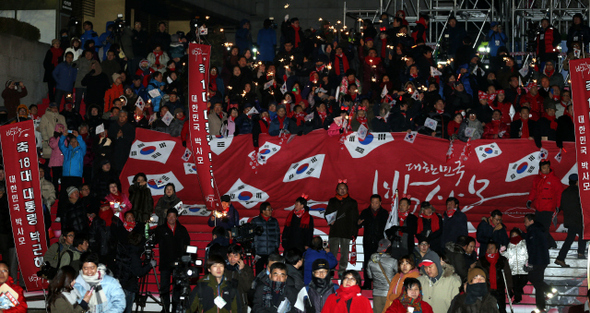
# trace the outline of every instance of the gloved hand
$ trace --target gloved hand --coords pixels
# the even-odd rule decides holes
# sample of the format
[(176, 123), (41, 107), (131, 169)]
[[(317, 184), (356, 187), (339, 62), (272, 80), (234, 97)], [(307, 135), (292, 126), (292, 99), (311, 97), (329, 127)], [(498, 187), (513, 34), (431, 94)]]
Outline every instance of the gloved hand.
[(158, 264), (157, 263), (155, 259), (151, 259), (153, 260), (150, 260), (150, 264), (153, 268), (154, 267)]
[(526, 203), (526, 207), (530, 209), (531, 207), (532, 201), (530, 200), (529, 199)]
[(284, 18), (284, 19), (286, 23), (289, 19), (289, 14), (286, 14)]

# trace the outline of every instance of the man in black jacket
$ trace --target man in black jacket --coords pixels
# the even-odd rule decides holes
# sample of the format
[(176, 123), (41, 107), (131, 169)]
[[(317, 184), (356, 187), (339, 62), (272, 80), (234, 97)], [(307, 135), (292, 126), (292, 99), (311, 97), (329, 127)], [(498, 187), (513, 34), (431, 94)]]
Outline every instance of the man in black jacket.
[(548, 244), (543, 226), (535, 221), (535, 214), (526, 214), (524, 220), (526, 231), (522, 236), (526, 241), (528, 256), (528, 264), (534, 268), (528, 273), (528, 279), (534, 287), (535, 289), (536, 306), (539, 311), (544, 311), (546, 302), (545, 296), (545, 292), (553, 292), (548, 284), (544, 282), (545, 269), (549, 263), (549, 257)]
[(170, 285), (174, 264), (185, 252), (187, 247), (190, 243), (190, 237), (187, 229), (178, 222), (178, 212), (174, 207), (167, 211), (166, 223), (157, 227), (155, 231), (155, 242), (159, 245), (160, 255), (160, 291), (162, 301), (165, 312), (176, 312), (176, 308), (180, 301), (180, 290), (177, 285), (174, 286), (172, 304), (172, 311), (170, 311)]
[(270, 254), (278, 250), (280, 243), (280, 227), (277, 219), (271, 216), (273, 210), (269, 202), (263, 202), (260, 206), (260, 215), (251, 220), (251, 224), (256, 227), (261, 227), (263, 231), (261, 234), (254, 237), (254, 249), (257, 257), (259, 257), (256, 263), (256, 274), (260, 273), (264, 268)]
[(363, 253), (364, 259), (363, 264), (363, 268), (365, 280), (363, 287), (363, 289), (371, 289), (372, 280), (368, 279), (367, 270), (367, 266), (373, 253), (376, 253), (379, 246), (379, 241), (384, 238), (384, 234), (385, 226), (389, 217), (389, 213), (383, 208), (381, 206), (382, 201), (380, 195), (375, 194), (370, 197), (370, 207), (362, 211), (357, 222), (359, 229), (364, 227), (363, 244)]
[(248, 293), (251, 287), (254, 277), (253, 271), (251, 267), (245, 265), (244, 261), (242, 258), (243, 253), (242, 248), (239, 244), (231, 244), (227, 249), (227, 261), (225, 267), (227, 277), (233, 280), (237, 281), (237, 288), (240, 295), (240, 301), (239, 305), (241, 308), (241, 312), (246, 313), (248, 312)]
[(480, 244), (480, 250), (479, 257), (480, 259), (485, 257), (487, 246), (490, 241), (496, 242), (499, 246), (503, 246), (507, 247), (509, 242), (506, 226), (502, 222), (502, 213), (498, 210), (493, 210), (490, 217), (488, 218), (483, 217), (477, 228), (477, 232), (476, 234), (477, 240)]
[(111, 123), (108, 130), (108, 134), (113, 143), (113, 161), (112, 165), (114, 170), (117, 174), (121, 172), (129, 156), (131, 147), (135, 138), (135, 128), (132, 124), (128, 122), (128, 113), (122, 109), (119, 113), (117, 122)]
[(392, 251), (391, 253), (394, 258), (400, 258), (413, 252), (414, 250), (414, 240), (417, 228), (418, 220), (416, 216), (410, 212), (411, 202), (408, 196), (399, 200), (398, 214), (399, 222), (399, 226), (393, 226), (385, 231), (388, 238), (392, 243)]
[(257, 285), (254, 297), (254, 303), (252, 311), (258, 313), (277, 312), (282, 303), (286, 300), (293, 306), (295, 304), (298, 292), (295, 288), (287, 284), (288, 277), (286, 264), (280, 263), (274, 263), (270, 268), (269, 280), (265, 283)]
[(557, 258), (554, 263), (559, 265), (562, 267), (571, 267), (564, 262), (564, 261), (574, 239), (578, 234), (578, 259), (585, 259), (586, 241), (583, 239), (582, 214), (578, 183), (578, 174), (571, 174), (569, 177), (569, 186), (562, 192), (560, 207), (564, 215), (564, 227), (568, 228), (568, 233)]

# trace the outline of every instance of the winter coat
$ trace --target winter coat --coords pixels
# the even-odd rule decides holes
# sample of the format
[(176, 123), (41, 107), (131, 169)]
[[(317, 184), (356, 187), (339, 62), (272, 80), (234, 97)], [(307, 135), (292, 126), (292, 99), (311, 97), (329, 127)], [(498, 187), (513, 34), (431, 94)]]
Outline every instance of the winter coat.
[(179, 257), (185, 254), (186, 246), (190, 245), (190, 236), (186, 228), (177, 221), (174, 232), (170, 228), (170, 226), (166, 223), (157, 227), (155, 233), (155, 241), (159, 244), (160, 254), (160, 263), (159, 265), (160, 271), (166, 270), (170, 270), (173, 268), (174, 264)]
[(539, 222), (535, 222), (527, 227), (526, 231), (522, 236), (526, 241), (528, 256), (528, 265), (544, 265), (549, 264), (549, 247), (544, 229), (544, 227)]
[(99, 45), (98, 36), (98, 35), (94, 30), (90, 29), (90, 30), (85, 31), (80, 38), (81, 42), (81, 46), (84, 47), (87, 40), (93, 40), (95, 43), (95, 45)]
[(392, 304), (403, 292), (403, 285), (406, 278), (418, 278), (420, 274), (418, 270), (415, 268), (404, 275), (401, 271), (396, 274), (391, 280), (387, 294), (387, 298), (386, 303), (382, 312), (385, 313)]
[[(12, 308), (3, 310), (3, 313), (24, 313), (28, 311), (28, 306), (25, 298), (23, 289), (17, 284), (14, 282), (13, 278), (9, 276), (5, 284), (9, 287), (11, 288), (18, 294), (19, 304)], [(64, 312), (62, 311), (54, 311), (57, 312)]]
[(208, 225), (211, 227), (220, 226), (226, 229), (227, 230), (229, 230), (234, 227), (239, 225), (239, 213), (230, 203), (230, 206), (226, 216), (219, 218), (215, 218), (214, 220), (208, 219)]
[(75, 303), (73, 306), (63, 295), (55, 299), (54, 303), (51, 304), (49, 313), (50, 312), (54, 312), (73, 313), (83, 313), (87, 311), (80, 305), (81, 304)]
[(363, 239), (363, 245), (364, 251), (371, 254), (377, 251), (378, 245), (380, 240), (384, 238), (384, 234), (385, 226), (387, 222), (390, 213), (381, 207), (377, 211), (376, 215), (373, 214), (372, 209), (369, 207), (364, 210), (360, 214), (358, 219), (364, 221), (357, 228), (364, 228)]
[(329, 284), (322, 289), (316, 286), (315, 282), (311, 282), (307, 288), (306, 286), (309, 302), (311, 303), (311, 307), (308, 307), (308, 304), (306, 302), (306, 308), (305, 313), (320, 313), (325, 304), (328, 297), (336, 292), (338, 285), (330, 282)]
[(101, 109), (104, 104), (104, 100), (106, 91), (111, 87), (108, 76), (103, 72), (100, 64), (97, 60), (92, 60), (90, 64), (94, 64), (95, 69), (90, 71), (82, 78), (81, 85), (87, 88), (85, 95), (85, 103), (89, 105), (98, 105)]
[(167, 196), (166, 194), (159, 199), (154, 209), (154, 211), (158, 217), (159, 218), (158, 223), (158, 225), (162, 225), (166, 222), (166, 218), (168, 209), (175, 207), (181, 200), (176, 196), (175, 192), (172, 196)]
[(564, 227), (578, 229), (582, 230), (582, 220), (583, 222), (581, 204), (578, 186), (568, 186), (562, 193), (560, 204), (560, 208), (563, 212), (564, 218)]
[(458, 207), (452, 217), (448, 217), (446, 210), (443, 216), (443, 223), (441, 227), (443, 229), (441, 237), (441, 245), (445, 246), (444, 245), (448, 242), (455, 242), (459, 236), (468, 236), (467, 220), (467, 216), (462, 211)]
[(253, 269), (249, 266), (245, 266), (241, 271), (238, 265), (233, 266), (226, 263), (225, 270), (224, 274), (230, 279), (237, 281), (237, 287), (240, 294), (240, 298), (239, 300), (242, 307), (242, 312), (247, 313), (248, 309), (248, 293), (251, 289), (251, 285), (254, 279)]
[(450, 308), (448, 312), (451, 313), (499, 313), (497, 299), (489, 293), (482, 299), (477, 299), (475, 303), (469, 305), (464, 303), (468, 294), (465, 293), (458, 295), (454, 298)]
[[(283, 293), (277, 296), (277, 302), (276, 307), (274, 303), (276, 301), (271, 300), (271, 306), (269, 307), (265, 306), (264, 299), (265, 297), (269, 297), (276, 298), (269, 294), (265, 292), (269, 289), (271, 284), (270, 280), (266, 280), (256, 285), (255, 290), (253, 304), (251, 312), (262, 313), (270, 313), (277, 312), (278, 307), (281, 302), (286, 300), (290, 303), (292, 308), (296, 301), (299, 290), (297, 290), (291, 286), (285, 285)], [(292, 310), (287, 312), (294, 311)]]
[(430, 304), (432, 306), (434, 313), (446, 313), (451, 304), (452, 299), (459, 293), (459, 288), (461, 285), (461, 281), (458, 275), (454, 273), (453, 267), (448, 265), (440, 266), (440, 261), (433, 260), (437, 266), (439, 271), (439, 274), (442, 273), (438, 279), (429, 278), (425, 273), (418, 278), (422, 286), (423, 300)]
[[(495, 266), (496, 268), (496, 280), (497, 288), (495, 289), (501, 292), (505, 292), (507, 284), (508, 290), (512, 290), (513, 285), (512, 280), (512, 275), (508, 259), (504, 256), (498, 255), (498, 259)], [(491, 263), (487, 259), (485, 256), (479, 259), (476, 266), (482, 268), (486, 271), (486, 275), (488, 276), (487, 280), (490, 281), (489, 275)], [(504, 278), (502, 273), (502, 269), (506, 278), (506, 285), (504, 282)]]
[[(135, 138), (135, 127), (131, 124), (127, 122), (121, 126), (117, 121), (111, 123), (108, 129), (108, 133), (109, 137), (112, 141), (112, 146), (113, 152), (111, 160), (110, 159), (112, 165), (115, 170), (121, 171), (123, 167), (129, 156), (130, 150), (133, 142)], [(123, 136), (117, 139), (117, 136), (119, 130), (122, 130)]]
[(270, 124), (269, 127), (269, 135), (272, 136), (277, 136), (279, 135), (281, 130), (283, 129), (285, 130), (289, 130), (290, 124), (292, 120), (285, 116), (285, 118), (283, 122), (283, 128), (280, 127), (280, 123), (277, 115), (277, 117), (272, 119)]
[(67, 62), (63, 62), (58, 64), (53, 71), (52, 75), (56, 82), (56, 89), (68, 92), (72, 92), (77, 75), (77, 68), (73, 67), (72, 64), (68, 64)]
[(69, 200), (64, 204), (64, 213), (61, 219), (61, 224), (63, 228), (73, 229), (76, 233), (86, 233), (89, 227), (88, 222), (88, 218), (85, 210), (82, 204), (82, 200), (79, 200), (72, 204)]
[(42, 154), (43, 158), (48, 159), (51, 157), (52, 151), (51, 147), (49, 145), (49, 139), (53, 137), (55, 129), (57, 124), (62, 124), (67, 130), (67, 124), (64, 117), (58, 113), (53, 113), (48, 107), (46, 111), (41, 118), (40, 126), (39, 126), (43, 141), (43, 147)]
[(268, 255), (278, 250), (280, 243), (280, 236), (281, 232), (279, 224), (277, 219), (273, 217), (270, 217), (267, 222), (262, 216), (258, 216), (252, 219), (251, 224), (256, 227), (262, 227), (263, 231), (261, 235), (256, 235), (254, 238), (254, 248), (257, 255)]
[[(49, 147), (50, 145), (52, 151), (48, 166), (51, 168), (52, 167), (62, 167), (64, 162), (64, 155), (59, 148), (59, 141), (61, 136), (59, 137), (52, 136), (49, 140)], [(59, 124), (55, 126), (55, 131), (60, 133), (63, 131), (62, 126), (63, 125)]]
[(509, 243), (507, 248), (501, 255), (508, 259), (510, 270), (512, 275), (527, 275), (523, 268), (526, 264), (528, 260), (528, 254), (526, 244), (526, 240), (522, 239), (517, 244)]
[(138, 184), (131, 184), (128, 191), (129, 195), (129, 199), (131, 203), (136, 220), (140, 222), (147, 222), (152, 214), (154, 206), (153, 200), (150, 189), (146, 185), (142, 186)]
[(54, 185), (43, 177), (41, 177), (40, 182), (41, 191), (43, 202), (48, 208), (51, 208), (56, 199), (56, 194)]
[(390, 283), (397, 271), (398, 265), (398, 261), (388, 254), (384, 253), (373, 253), (371, 256), (367, 269), (368, 278), (373, 280), (373, 297), (385, 297), (387, 296)]
[(359, 218), (358, 205), (357, 201), (348, 196), (340, 200), (336, 197), (330, 199), (327, 206), (325, 213), (326, 216), (336, 211), (336, 218), (332, 225), (330, 225), (329, 238), (338, 238), (351, 239), (357, 236), (358, 232), (358, 220)]
[(182, 120), (180, 120), (176, 118), (174, 118), (170, 124), (169, 127), (169, 134), (174, 137), (180, 137), (184, 124), (186, 123), (188, 119), (186, 118)]
[(86, 145), (81, 135), (77, 135), (78, 146), (74, 148), (70, 144), (66, 147), (64, 143), (66, 138), (63, 134), (59, 141), (59, 147), (64, 156), (63, 169), (62, 176), (83, 177), (83, 169), (84, 157), (86, 153)]
[(277, 44), (276, 35), (276, 31), (272, 28), (263, 28), (258, 31), (257, 39), (257, 43), (259, 47), (259, 60), (263, 62), (273, 62), (275, 55), (275, 47)]
[(161, 86), (165, 86), (165, 82), (159, 82), (155, 79), (151, 79), (147, 87), (148, 96), (149, 95), (149, 91), (156, 89), (158, 89), (159, 93), (160, 94), (156, 97), (149, 96), (151, 100), (152, 100), (152, 105), (154, 112), (158, 112), (160, 109), (160, 105), (163, 97), (162, 93), (164, 92), (160, 89)]
[(547, 211), (552, 212), (560, 205), (561, 199), (561, 195), (563, 191), (563, 187), (559, 179), (552, 170), (549, 174), (545, 175), (540, 173), (534, 178), (533, 186), (529, 194), (528, 201), (532, 201), (532, 208), (534, 208), (538, 211)]
[[(465, 119), (461, 124), (458, 133), (458, 139), (466, 143), (470, 137), (473, 140), (481, 139), (484, 132), (483, 126), (481, 122), (479, 120), (471, 121), (469, 119)], [(466, 133), (467, 127), (470, 127), (476, 129), (473, 132), (472, 136), (468, 137)]]
[(163, 51), (161, 56), (159, 58), (159, 64), (164, 66), (163, 68), (159, 69), (157, 68), (156, 63), (156, 58), (153, 52), (150, 52), (147, 56), (147, 60), (151, 63), (148, 63), (152, 65), (152, 69), (154, 69), (154, 71), (159, 71), (163, 73), (167, 72), (166, 71), (166, 66), (170, 58), (167, 53), (168, 52)]
[(227, 119), (227, 113), (222, 111), (222, 115), (221, 119), (213, 110), (210, 110), (208, 124), (209, 122), (209, 130), (211, 135), (214, 136), (219, 135), (221, 131), (221, 128), (223, 124)]
[(8, 113), (8, 117), (9, 119), (17, 116), (18, 107), (21, 101), (20, 99), (26, 97), (28, 94), (26, 87), (22, 88), (19, 87), (20, 90), (10, 89), (7, 86), (2, 93), (2, 97), (4, 100), (4, 105)]
[(52, 267), (57, 268), (59, 260), (61, 260), (62, 255), (69, 249), (70, 245), (66, 244), (65, 239), (64, 241), (63, 236), (61, 236), (58, 242), (53, 243), (47, 250), (43, 258), (45, 262), (49, 263)]
[(297, 290), (301, 290), (304, 286), (303, 276), (300, 270), (300, 269), (295, 268), (294, 266), (290, 264), (286, 264), (287, 268), (287, 274), (288, 276), (287, 281), (287, 285), (291, 286)]
[(83, 86), (82, 83), (83, 78), (91, 71), (91, 61), (93, 60), (89, 60), (84, 57), (82, 57), (75, 61), (75, 66), (78, 70), (76, 78), (74, 87), (77, 88), (84, 88), (87, 86)]
[[(424, 240), (428, 241), (431, 246), (432, 250), (438, 251), (442, 250), (443, 246), (441, 242), (441, 237), (443, 229), (443, 221), (441, 216), (436, 213), (433, 213), (431, 218), (438, 218), (439, 225), (439, 229), (435, 231), (432, 231), (430, 219), (427, 219), (422, 217), (418, 217), (418, 224), (420, 219), (422, 219), (423, 225), (423, 229), (421, 233), (416, 233), (416, 239), (420, 242), (424, 241)], [(418, 249), (417, 245), (414, 250)]]
[[(365, 313), (372, 312), (370, 300), (361, 294), (359, 285), (354, 285), (356, 286), (346, 287), (346, 288), (341, 286), (336, 292), (328, 297), (324, 306), (321, 313)], [(342, 298), (343, 291), (346, 289), (352, 289), (352, 297), (348, 299)]]
[(557, 119), (558, 126), (556, 132), (556, 143), (558, 147), (563, 148), (563, 141), (570, 142), (575, 142), (575, 127), (572, 118), (568, 115), (564, 114)]
[(306, 250), (305, 247), (311, 246), (311, 240), (313, 239), (314, 227), (314, 220), (313, 216), (309, 215), (309, 224), (307, 228), (304, 228), (300, 226), (301, 219), (294, 214), (293, 214), (290, 227), (285, 224), (283, 229), (282, 236), (282, 242), (283, 250), (286, 251), (292, 248), (296, 248), (302, 252)]
[(468, 272), (470, 265), (465, 264), (465, 253), (462, 247), (457, 244), (458, 243), (452, 242), (447, 242), (445, 246), (445, 254), (448, 260), (448, 263), (454, 267), (456, 273), (461, 279), (461, 281), (466, 281)]
[(239, 49), (240, 53), (244, 53), (247, 49), (251, 49), (252, 47), (252, 37), (250, 29), (245, 28), (243, 27), (246, 23), (250, 24), (250, 21), (246, 19), (242, 19), (240, 22), (239, 26), (236, 31), (235, 35), (235, 39), (236, 45)]
[(488, 218), (482, 218), (482, 220), (479, 224), (477, 228), (476, 239), (480, 245), (480, 249), (479, 258), (485, 257), (487, 246), (490, 240), (496, 243), (500, 246), (508, 246), (509, 240), (507, 233), (507, 227), (503, 224), (501, 230), (494, 230), (494, 226), (489, 223)]
[[(393, 226), (389, 228), (386, 232), (387, 237), (393, 244), (396, 240), (400, 242), (400, 247), (394, 250), (398, 256), (402, 256), (407, 255), (414, 250), (415, 235), (416, 235), (418, 219), (414, 214), (408, 214), (402, 226)], [(397, 255), (393, 255), (393, 250), (391, 254), (395, 257)]]
[[(122, 313), (126, 307), (125, 294), (118, 281), (110, 275), (105, 275), (100, 282), (103, 291), (106, 297), (107, 301), (97, 305), (95, 313), (99, 313), (105, 312), (112, 313)], [(76, 278), (74, 288), (83, 296), (92, 287), (86, 282), (81, 274)]]
[(130, 271), (130, 275), (124, 275), (122, 276), (128, 279), (123, 279), (119, 278), (121, 286), (125, 291), (139, 293), (138, 278), (143, 276), (149, 273), (152, 268), (150, 263), (148, 262), (143, 263), (141, 257), (144, 251), (144, 247), (128, 244), (125, 249), (129, 256), (128, 256), (130, 260), (128, 268)]
[[(403, 305), (399, 299), (396, 299), (392, 304), (387, 311), (384, 311), (384, 313), (404, 313), (408, 312), (407, 308)], [(420, 304), (422, 309), (422, 313), (433, 313), (433, 309), (432, 308), (428, 303), (421, 299)]]
[(335, 256), (331, 252), (327, 252), (324, 250), (315, 250), (309, 247), (304, 254), (304, 284), (307, 285), (312, 281), (312, 270), (313, 262), (318, 259), (325, 259), (328, 263), (331, 269), (335, 268), (338, 262)]
[[(220, 284), (217, 283), (217, 279), (211, 274), (209, 274), (199, 280), (191, 293), (193, 300), (190, 306), (190, 312), (215, 313), (237, 313), (240, 301), (240, 297), (238, 292), (237, 281), (231, 280), (224, 275)], [(214, 301), (218, 297), (222, 297), (225, 302), (224, 306), (220, 308), (216, 305)]]
[(124, 94), (123, 86), (122, 84), (116, 85), (116, 83), (113, 83), (110, 89), (107, 90), (104, 97), (104, 112), (109, 112), (113, 106), (113, 101), (118, 98)]

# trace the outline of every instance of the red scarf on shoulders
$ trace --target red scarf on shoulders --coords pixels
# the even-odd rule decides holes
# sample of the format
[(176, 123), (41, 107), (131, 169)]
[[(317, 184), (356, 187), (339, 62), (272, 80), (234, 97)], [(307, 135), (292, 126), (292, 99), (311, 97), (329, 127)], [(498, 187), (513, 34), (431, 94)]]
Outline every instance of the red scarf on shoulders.
[(499, 258), (499, 253), (497, 252), (493, 254), (486, 254), (486, 259), (490, 264), (489, 274), (490, 288), (496, 290), (497, 290), (497, 282), (496, 277), (497, 279), (496, 272), (496, 264)]
[(520, 138), (529, 138), (529, 134), (528, 119), (526, 120), (521, 120), (522, 124), (522, 126), (521, 133), (522, 133)]
[(310, 219), (310, 215), (307, 211), (307, 210), (304, 209), (297, 213), (293, 209), (289, 214), (286, 220), (285, 224), (286, 226), (290, 226), (292, 221), (293, 215), (296, 215), (299, 219), (300, 217), (300, 227), (303, 228), (309, 228)]
[(63, 50), (60, 48), (51, 47), (50, 49), (52, 53), (52, 59), (51, 63), (55, 66), (54, 67), (58, 65), (59, 58), (63, 55)]
[(300, 27), (296, 27), (295, 25), (291, 25), (291, 26), (294, 30), (295, 36), (294, 44), (295, 48), (298, 48), (301, 41), (299, 33)]
[[(342, 54), (340, 55), (336, 55), (335, 59), (334, 60), (334, 67), (336, 74), (336, 75), (341, 76), (339, 75), (344, 75), (349, 68), (349, 64), (346, 55)], [(342, 62), (343, 71), (341, 74), (340, 69), (340, 59)]]
[(423, 232), (424, 228), (424, 224), (423, 219), (427, 219), (431, 221), (431, 232), (435, 232), (440, 229), (438, 216), (434, 213), (429, 216), (427, 216), (423, 214), (421, 214), (419, 219), (418, 220), (418, 225), (417, 234), (419, 234)]

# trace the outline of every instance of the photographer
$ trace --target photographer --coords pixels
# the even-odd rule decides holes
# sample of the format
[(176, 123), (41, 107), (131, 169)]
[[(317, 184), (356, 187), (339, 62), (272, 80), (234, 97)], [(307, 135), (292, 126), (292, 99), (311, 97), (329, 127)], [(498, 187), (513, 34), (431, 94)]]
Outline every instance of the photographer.
[(287, 284), (288, 275), (286, 265), (282, 263), (274, 263), (270, 268), (269, 280), (264, 283), (257, 285), (254, 298), (253, 312), (259, 313), (264, 312), (278, 312), (278, 309), (284, 301), (287, 301), (287, 308), (286, 313), (295, 304), (298, 292), (294, 287)]
[(234, 280), (224, 275), (225, 267), (225, 263), (222, 257), (215, 255), (206, 261), (209, 273), (199, 281), (193, 290), (191, 296), (193, 300), (190, 308), (190, 312), (212, 312), (221, 313), (238, 312), (239, 300), (240, 297)]
[(176, 308), (180, 301), (180, 290), (175, 285), (173, 293), (172, 311), (170, 311), (170, 286), (174, 262), (184, 254), (186, 248), (190, 243), (190, 237), (187, 229), (178, 222), (178, 211), (174, 208), (169, 208), (166, 217), (166, 223), (157, 227), (155, 231), (155, 242), (159, 245), (160, 251), (160, 276), (161, 282), (160, 291), (164, 312), (176, 312)]
[(248, 299), (247, 295), (252, 283), (254, 279), (253, 271), (251, 267), (245, 265), (243, 258), (243, 251), (241, 246), (237, 244), (233, 244), (228, 247), (226, 264), (225, 268), (227, 277), (236, 280), (238, 284), (237, 286), (240, 297), (241, 312), (248, 313)]
[(228, 237), (228, 233), (222, 226), (218, 226), (213, 229), (212, 234), (212, 241), (207, 245), (206, 250), (207, 251), (206, 255), (207, 259), (213, 255), (217, 255), (225, 258), (228, 253), (228, 246), (230, 245), (230, 241)]
[(156, 264), (156, 260), (147, 258), (145, 264), (142, 264), (141, 256), (144, 251), (143, 238), (141, 233), (134, 232), (129, 234), (128, 239), (128, 243), (125, 248), (126, 248), (129, 261), (126, 267), (126, 271), (121, 272), (118, 278), (125, 294), (126, 306), (125, 313), (131, 313), (134, 300), (139, 291), (138, 278), (148, 274), (152, 268), (155, 268)]
[(4, 105), (8, 113), (7, 119), (10, 119), (16, 117), (17, 107), (21, 103), (20, 99), (26, 97), (28, 93), (26, 88), (23, 82), (16, 82), (9, 79), (5, 84), (5, 88), (2, 93), (2, 97), (4, 100)]
[(280, 243), (280, 227), (277, 219), (271, 216), (273, 210), (269, 202), (263, 202), (259, 207), (260, 215), (251, 220), (251, 224), (256, 227), (261, 227), (263, 231), (261, 234), (254, 237), (254, 250), (258, 259), (256, 263), (256, 274), (262, 272), (264, 265), (267, 261), (270, 254), (278, 250)]

